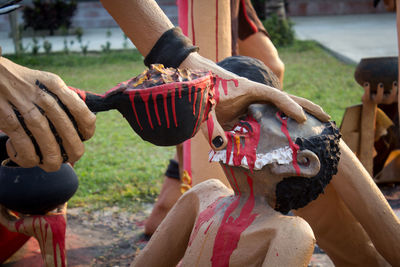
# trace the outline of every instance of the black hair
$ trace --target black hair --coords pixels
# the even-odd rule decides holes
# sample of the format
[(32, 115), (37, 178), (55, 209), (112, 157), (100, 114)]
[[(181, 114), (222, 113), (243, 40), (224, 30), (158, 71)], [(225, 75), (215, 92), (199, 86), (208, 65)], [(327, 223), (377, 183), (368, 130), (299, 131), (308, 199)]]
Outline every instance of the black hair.
[(281, 85), (279, 80), (275, 74), (261, 61), (257, 59), (249, 57), (243, 56), (232, 56), (225, 59), (217, 63), (221, 67), (231, 72), (255, 82), (261, 83), (270, 86), (281, 89)]

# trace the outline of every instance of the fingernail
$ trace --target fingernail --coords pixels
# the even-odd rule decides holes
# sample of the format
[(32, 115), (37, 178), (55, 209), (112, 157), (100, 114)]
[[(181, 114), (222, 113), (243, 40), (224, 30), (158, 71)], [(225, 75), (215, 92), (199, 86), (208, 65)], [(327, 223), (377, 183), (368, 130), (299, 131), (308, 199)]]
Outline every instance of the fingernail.
[(220, 136), (215, 137), (212, 141), (213, 145), (217, 148), (222, 146), (224, 142), (222, 137)]

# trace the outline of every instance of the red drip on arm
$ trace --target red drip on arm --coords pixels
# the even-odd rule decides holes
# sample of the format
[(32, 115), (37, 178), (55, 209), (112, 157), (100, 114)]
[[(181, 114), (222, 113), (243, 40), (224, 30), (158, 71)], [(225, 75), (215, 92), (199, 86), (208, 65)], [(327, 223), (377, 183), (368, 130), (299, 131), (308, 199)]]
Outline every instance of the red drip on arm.
[(219, 94), (220, 85), (221, 85), (225, 95), (229, 94), (228, 93), (228, 82), (233, 82), (236, 88), (237, 86), (238, 88), (238, 80), (236, 79), (224, 79), (220, 77), (217, 75), (216, 74), (214, 78), (215, 80), (214, 84), (215, 98), (217, 103), (219, 102), (220, 92)]

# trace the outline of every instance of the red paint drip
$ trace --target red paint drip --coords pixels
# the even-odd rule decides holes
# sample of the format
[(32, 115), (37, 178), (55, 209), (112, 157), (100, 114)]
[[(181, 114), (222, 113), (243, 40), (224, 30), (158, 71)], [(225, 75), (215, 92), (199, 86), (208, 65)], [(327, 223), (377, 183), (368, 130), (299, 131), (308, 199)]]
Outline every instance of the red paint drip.
[(224, 267), (229, 266), (229, 261), (233, 252), (237, 247), (241, 235), (254, 221), (258, 214), (256, 213), (252, 213), (255, 205), (255, 201), (253, 189), (253, 181), (246, 173), (248, 182), (250, 189), (250, 194), (242, 208), (239, 215), (235, 220), (232, 216), (232, 213), (237, 209), (240, 203), (241, 196), (236, 196), (231, 204), (227, 208), (220, 225), (214, 242), (213, 253), (211, 260), (213, 267)]
[[(197, 96), (196, 88), (194, 88), (194, 92), (193, 107), (193, 115), (195, 115), (196, 108), (196, 104)], [(202, 91), (200, 90), (199, 90), (200, 92)]]
[(234, 173), (233, 168), (229, 168), (234, 182), (234, 186), (235, 184), (237, 194), (241, 195), (241, 192), (238, 185), (237, 180)]
[(132, 107), (136, 120), (141, 130), (143, 130), (143, 127), (142, 127), (140, 122), (138, 116), (135, 106), (134, 99), (134, 92), (133, 92), (129, 94), (129, 96)]
[(297, 175), (300, 176), (300, 169), (297, 162), (297, 151), (299, 150), (299, 146), (293, 142), (290, 136), (289, 132), (287, 128), (287, 118), (283, 118), (281, 117), (281, 113), (278, 111), (276, 114), (279, 118), (282, 123), (281, 130), (284, 133), (288, 140), (290, 148), (291, 148), (292, 152), (292, 163)]
[(227, 170), (226, 165), (222, 164), (221, 165), (225, 173), (227, 178), (228, 178), (229, 183), (230, 183), (235, 194), (238, 194), (238, 189), (236, 185), (235, 187), (234, 181), (232, 179), (230, 175), (228, 175), (228, 171)]
[[(219, 203), (223, 197), (219, 197), (218, 199), (211, 204), (203, 211), (199, 214), (195, 225), (192, 231), (188, 245), (190, 247), (193, 241), (196, 237), (201, 227), (206, 223), (211, 220), (218, 210), (222, 209), (226, 204), (224, 202), (223, 204), (218, 206)], [(209, 228), (213, 222), (212, 220), (209, 225), (206, 229), (204, 233), (205, 234), (208, 232)]]
[(56, 267), (57, 267), (57, 245), (59, 248), (61, 260), (61, 266), (64, 267), (66, 266), (65, 249), (65, 240), (66, 226), (66, 222), (63, 216), (61, 215), (58, 215), (54, 216), (47, 216), (43, 217), (50, 226), (53, 236), (53, 251), (55, 256), (54, 259), (54, 263)]
[[(201, 93), (201, 97), (200, 102), (199, 111), (197, 117), (196, 123), (191, 136), (193, 137), (195, 134), (197, 130), (198, 124), (200, 119), (201, 113), (202, 108), (203, 104), (204, 91), (202, 88), (200, 92)], [(206, 113), (207, 115), (207, 112), (206, 110), (203, 114), (203, 118)], [(208, 99), (207, 102), (208, 104)]]
[(175, 127), (178, 127), (176, 112), (175, 101), (175, 90), (173, 90), (175, 89), (171, 90), (171, 98), (172, 106), (172, 110), (174, 121)]
[(168, 91), (167, 91), (163, 93), (163, 100), (164, 110), (165, 116), (167, 123), (167, 128), (170, 128), (170, 124), (168, 112), (167, 99), (167, 97)]
[(212, 133), (213, 135), (214, 127), (214, 123), (213, 119), (211, 115), (211, 113), (209, 113), (208, 116), (207, 124), (208, 132), (209, 143), (211, 146)]
[(157, 103), (157, 99), (156, 101), (157, 95), (158, 94), (152, 94), (152, 96), (154, 108), (156, 115), (156, 116), (158, 123), (159, 127), (161, 124), (161, 123), (158, 110)]
[(195, 39), (194, 19), (194, 15), (193, 8), (194, 10), (193, 6), (194, 4), (193, 2), (195, 1), (191, 0), (191, 22), (192, 26), (191, 24), (192, 28), (192, 42), (194, 46), (196, 44)]
[(139, 92), (140, 95), (142, 99), (145, 104), (146, 113), (147, 115), (148, 121), (150, 125), (151, 129), (154, 129), (151, 118), (149, 109), (148, 102), (150, 94), (143, 94)]
[[(260, 125), (253, 117), (249, 115), (243, 122), (240, 122), (233, 127), (234, 130), (238, 126), (245, 128), (248, 133), (244, 134), (229, 132), (225, 132), (228, 142), (226, 149), (226, 164), (229, 164), (231, 156), (233, 156), (233, 166), (240, 166), (242, 161), (245, 156), (250, 171), (252, 172), (254, 168), (256, 159), (256, 150), (259, 142), (260, 134)], [(238, 136), (245, 141), (240, 142), (240, 147), (237, 146), (234, 140)], [(233, 150), (233, 155), (231, 154)]]
[(23, 226), (24, 220), (25, 219), (21, 219), (16, 222), (15, 223), (15, 227), (18, 233), (20, 230), (19, 229), (22, 224)]
[(188, 92), (188, 98), (190, 104), (191, 102), (191, 93), (192, 87), (190, 84), (188, 87), (189, 94)]
[(178, 86), (179, 97), (181, 100), (182, 96), (182, 86), (180, 83)]
[(225, 95), (229, 94), (228, 93), (228, 82), (233, 82), (236, 88), (237, 86), (238, 88), (238, 80), (236, 79), (224, 79), (220, 77), (217, 75), (215, 75), (214, 80), (215, 78), (214, 87), (215, 97), (217, 104), (219, 101), (220, 95), (219, 91), (221, 86), (223, 90)]

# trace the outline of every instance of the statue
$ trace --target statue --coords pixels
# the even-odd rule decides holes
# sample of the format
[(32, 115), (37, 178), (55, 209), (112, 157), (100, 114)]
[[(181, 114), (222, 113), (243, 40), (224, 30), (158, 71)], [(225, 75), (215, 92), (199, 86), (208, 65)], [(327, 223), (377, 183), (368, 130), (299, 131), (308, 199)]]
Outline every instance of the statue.
[[(339, 147), (340, 134), (333, 122), (321, 122), (311, 115), (307, 114), (307, 121), (303, 124), (299, 124), (282, 113), (271, 104), (253, 104), (248, 107), (247, 114), (233, 121), (227, 134), (228, 144), (226, 149), (210, 153), (210, 159), (221, 164), (233, 190), (229, 189), (218, 180), (211, 179), (197, 185), (182, 196), (156, 231), (148, 244), (135, 260), (132, 266), (175, 266), (181, 259), (181, 266), (250, 266), (263, 264), (273, 266), (306, 266), (311, 258), (315, 241), (313, 231), (306, 221), (299, 217), (287, 216), (280, 214), (305, 206), (323, 192), (325, 187), (336, 173), (340, 154)], [(279, 82), (267, 68), (259, 69), (262, 63), (253, 59), (240, 57), (232, 57), (220, 62), (223, 67), (247, 69), (249, 71), (243, 75), (279, 88)]]

